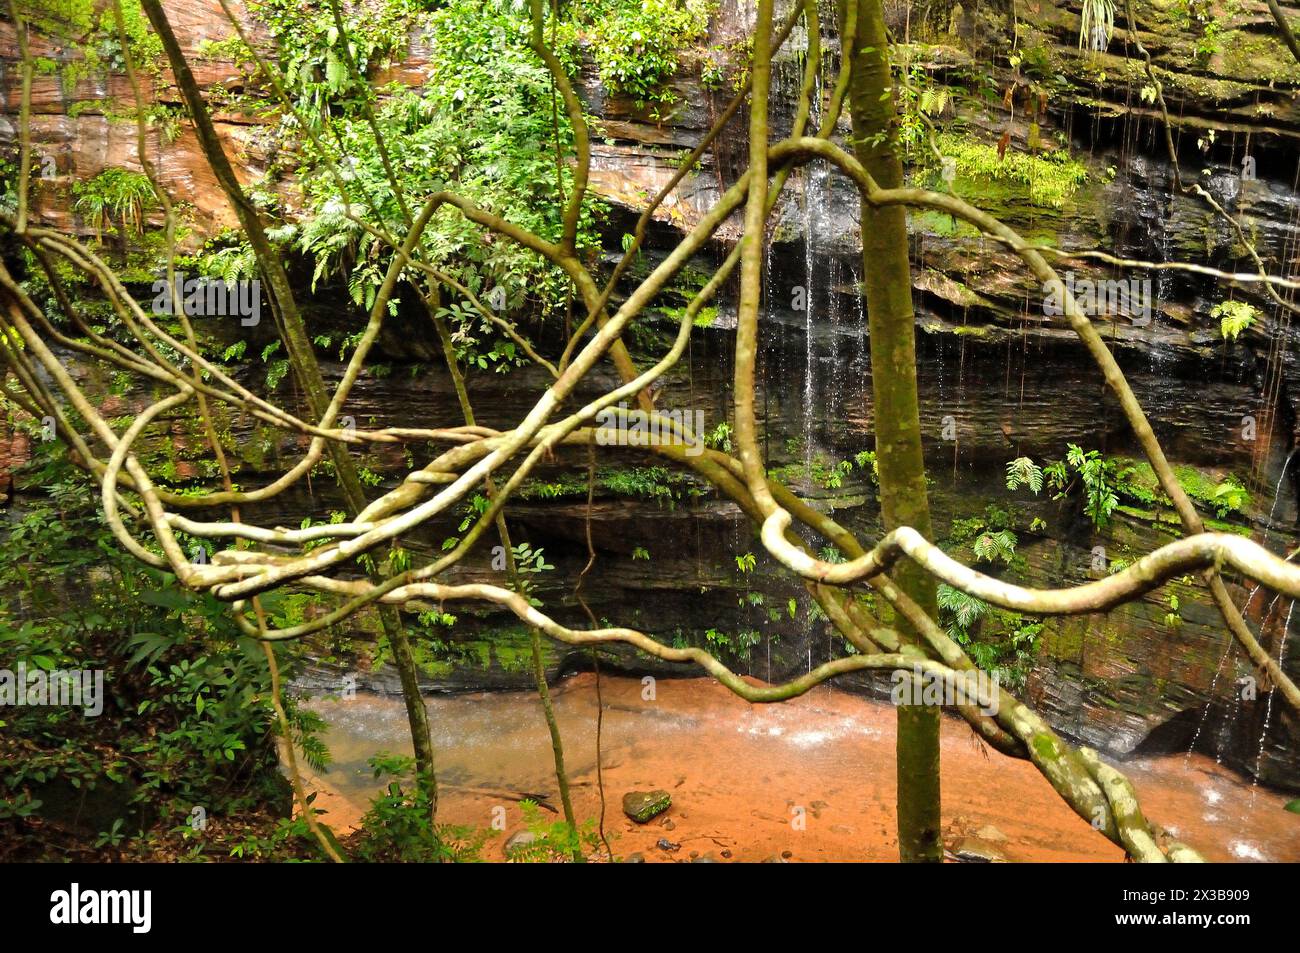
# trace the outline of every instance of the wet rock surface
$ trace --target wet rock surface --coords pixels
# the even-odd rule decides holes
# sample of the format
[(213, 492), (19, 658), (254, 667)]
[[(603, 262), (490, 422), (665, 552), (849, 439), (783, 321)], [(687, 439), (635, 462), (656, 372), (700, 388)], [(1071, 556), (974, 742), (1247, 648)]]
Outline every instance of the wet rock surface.
[(623, 812), (630, 818), (638, 823), (644, 824), (665, 811), (671, 806), (671, 796), (667, 791), (659, 790), (652, 791), (635, 791), (624, 794), (622, 801)]
[(953, 858), (959, 862), (972, 863), (1007, 863), (1007, 857), (1000, 848), (991, 842), (975, 837), (966, 837), (957, 842), (952, 846), (951, 851)]

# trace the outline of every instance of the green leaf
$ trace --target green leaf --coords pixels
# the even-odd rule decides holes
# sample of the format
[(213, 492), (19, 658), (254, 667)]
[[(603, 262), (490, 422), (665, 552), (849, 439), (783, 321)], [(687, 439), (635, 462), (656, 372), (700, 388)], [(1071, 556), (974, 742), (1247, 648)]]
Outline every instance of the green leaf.
[(189, 596), (180, 590), (176, 589), (147, 591), (140, 594), (139, 599), (142, 603), (176, 611), (186, 610), (190, 605)]
[(1006, 468), (1006, 485), (1009, 490), (1014, 490), (1022, 486), (1027, 486), (1036, 495), (1042, 490), (1044, 475), (1043, 470), (1028, 457), (1019, 457), (1007, 463)]
[(344, 64), (332, 51), (327, 54), (326, 69), (326, 76), (327, 82), (332, 89), (337, 91), (343, 88), (347, 76), (347, 72)]
[(1221, 335), (1226, 340), (1235, 340), (1244, 331), (1248, 329), (1256, 322), (1259, 312), (1255, 307), (1245, 302), (1237, 301), (1225, 301), (1215, 306), (1211, 311), (1211, 318), (1219, 318)]

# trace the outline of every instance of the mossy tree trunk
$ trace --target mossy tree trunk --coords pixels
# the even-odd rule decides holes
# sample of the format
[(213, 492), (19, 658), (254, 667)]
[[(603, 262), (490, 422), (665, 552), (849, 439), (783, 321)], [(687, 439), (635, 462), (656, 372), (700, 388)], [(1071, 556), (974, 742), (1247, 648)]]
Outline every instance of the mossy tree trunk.
[[(898, 205), (876, 209), (863, 202), (861, 219), (865, 282), (869, 328), (876, 446), (882, 516), (886, 530), (907, 524), (928, 538), (932, 537), (921, 437), (916, 374), (915, 332), (905, 207)], [(840, 0), (841, 24), (848, 3), (857, 4), (857, 40), (853, 48), (849, 99), (852, 111), (853, 145), (858, 158), (880, 186), (891, 189), (903, 183), (887, 37), (880, 0)], [(898, 708), (897, 757), (899, 855), (904, 862), (938, 862), (943, 858), (940, 837), (940, 708), (904, 705)], [(897, 570), (895, 578), (902, 589), (932, 616), (937, 609), (934, 579), (907, 560)], [(910, 634), (902, 618), (894, 620), (905, 634)]]
[[(316, 420), (323, 421), (329, 402), (321, 370), (280, 258), (268, 239), (258, 213), (241, 188), (212, 123), (201, 90), (190, 69), (159, 0), (142, 0), (142, 7), (158, 35), (195, 130), (197, 140), (217, 180), (234, 209), (258, 263), (260, 273), (268, 286), (270, 303), (294, 375)], [(431, 806), (431, 818), (436, 818), (437, 792), (434, 753), (426, 709), (419, 690), (418, 673), (407, 634), (396, 609), (381, 605), (378, 610), (402, 685), (420, 783), (426, 787)], [(354, 462), (345, 445), (332, 442), (328, 448), (338, 482), (353, 513), (363, 510), (368, 503)]]

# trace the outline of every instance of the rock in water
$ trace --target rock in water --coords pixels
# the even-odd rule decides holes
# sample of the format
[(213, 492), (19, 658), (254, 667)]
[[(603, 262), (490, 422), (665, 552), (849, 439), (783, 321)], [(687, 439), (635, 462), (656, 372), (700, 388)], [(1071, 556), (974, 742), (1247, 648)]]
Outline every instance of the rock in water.
[(537, 835), (527, 830), (520, 830), (511, 835), (507, 840), (504, 846), (504, 851), (507, 857), (511, 857), (520, 851), (536, 843), (537, 839)]
[(956, 843), (953, 848), (953, 852), (957, 860), (963, 862), (986, 863), (1007, 863), (1007, 857), (996, 845), (976, 837), (966, 837)]
[(1009, 838), (991, 823), (982, 827), (975, 832), (975, 837), (988, 842), (995, 843), (1006, 842)]
[(671, 795), (666, 791), (660, 790), (652, 791), (636, 791), (625, 794), (623, 798), (623, 810), (626, 815), (638, 823), (645, 823), (668, 809), (671, 804)]

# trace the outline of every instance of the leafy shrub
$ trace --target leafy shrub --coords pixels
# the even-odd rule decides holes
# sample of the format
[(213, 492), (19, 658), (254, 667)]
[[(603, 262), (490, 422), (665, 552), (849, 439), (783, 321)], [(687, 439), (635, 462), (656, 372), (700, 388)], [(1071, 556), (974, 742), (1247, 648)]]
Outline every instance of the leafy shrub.
[(539, 805), (534, 801), (526, 799), (519, 803), (528, 830), (533, 836), (532, 840), (511, 851), (510, 858), (517, 862), (549, 863), (556, 862), (566, 862), (572, 859), (575, 853), (586, 853), (595, 849), (599, 841), (596, 822), (592, 819), (581, 822), (576, 832), (565, 820), (548, 821), (542, 817)]
[(709, 19), (718, 4), (707, 0), (620, 0), (612, 3), (598, 4), (604, 15), (597, 14), (591, 31), (592, 47), (602, 81), (610, 91), (629, 94), (639, 101), (671, 101), (672, 95), (661, 87), (677, 70), (679, 50), (707, 35)]
[[(41, 487), (43, 495), (20, 495), (0, 556), (0, 657), (48, 670), (86, 669), (103, 671), (103, 712), (95, 718), (69, 707), (23, 706), (4, 709), (0, 745), (0, 838), (11, 853), (51, 857), (82, 837), (44, 793), (68, 789), (96, 792), (90, 798), (119, 810), (122, 816), (103, 822), (101, 848), (120, 852), (158, 847), (199, 855), (221, 843), (218, 832), (247, 827), (248, 816), (287, 811), (289, 799), (272, 743), (277, 725), (270, 701), (270, 678), (261, 647), (238, 633), (224, 603), (181, 588), (171, 574), (143, 565), (122, 550), (103, 521), (94, 486), (69, 463), (61, 443), (35, 443), (34, 461), (18, 474), (23, 487)], [(317, 737), (323, 723), (286, 697), (294, 739), (311, 765), (324, 768), (329, 755)], [(200, 804), (215, 824), (204, 838), (184, 838), (193, 807)], [(272, 849), (314, 855), (311, 844), (282, 838)]]
[(373, 800), (363, 819), (361, 832), (350, 843), (354, 859), (365, 862), (474, 862), (479, 860), (483, 843), (496, 832), (456, 826), (431, 824), (432, 808), (429, 785), (418, 782), (414, 758), (381, 754), (371, 758), (369, 762), (376, 779), (390, 778), (384, 792)]
[(1041, 207), (1062, 208), (1088, 178), (1087, 169), (1062, 150), (1039, 155), (1007, 151), (1001, 155), (995, 146), (973, 140), (967, 137), (945, 132), (935, 138), (940, 154), (954, 158), (959, 177), (979, 182), (989, 180), (1014, 182), (1025, 186), (1030, 203)]
[(117, 167), (109, 167), (90, 180), (73, 184), (74, 210), (84, 218), (95, 232), (97, 241), (102, 241), (103, 231), (143, 231), (146, 213), (157, 206), (157, 198), (151, 182), (144, 174)]
[(1018, 613), (995, 608), (979, 599), (945, 584), (940, 584), (937, 593), (941, 617), (946, 620), (948, 634), (960, 644), (978, 667), (996, 676), (1000, 683), (1012, 690), (1022, 688), (1032, 666), (1043, 625), (1041, 621), (1026, 619)]
[[(559, 240), (564, 206), (557, 196), (572, 192), (572, 171), (556, 157), (572, 155), (572, 134), (566, 122), (554, 123), (551, 75), (529, 45), (527, 11), (472, 0), (452, 0), (430, 11), (399, 0), (361, 7), (345, 15), (346, 38), (336, 28), (328, 6), (303, 5), (294, 0), (268, 0), (256, 9), (277, 41), (280, 62), (301, 121), (312, 124), (316, 142), (303, 131), (299, 177), (305, 186), (305, 220), (288, 238), (314, 261), (313, 281), (344, 280), (356, 306), (371, 308), (392, 258), (393, 250), (370, 230), (404, 233), (403, 195), (412, 216), (419, 210), (411, 205), (445, 188), (549, 241)], [(421, 256), (498, 312), (520, 312), (544, 318), (565, 308), (571, 288), (562, 271), (516, 243), (496, 240), (456, 211), (448, 207), (433, 217), (423, 237)], [(522, 361), (513, 344), (468, 301), (449, 300), (441, 314), (453, 324), (460, 358), (472, 366), (509, 368)], [(393, 85), (381, 99), (349, 73), (348, 57), (367, 77), (404, 49), (413, 30), (428, 51), (425, 84), (417, 88)], [(585, 253), (598, 247), (595, 225), (600, 203), (589, 200), (583, 210), (578, 246)], [(344, 181), (346, 196), (340, 197), (331, 165)], [(390, 167), (401, 189), (400, 196), (388, 177)]]

